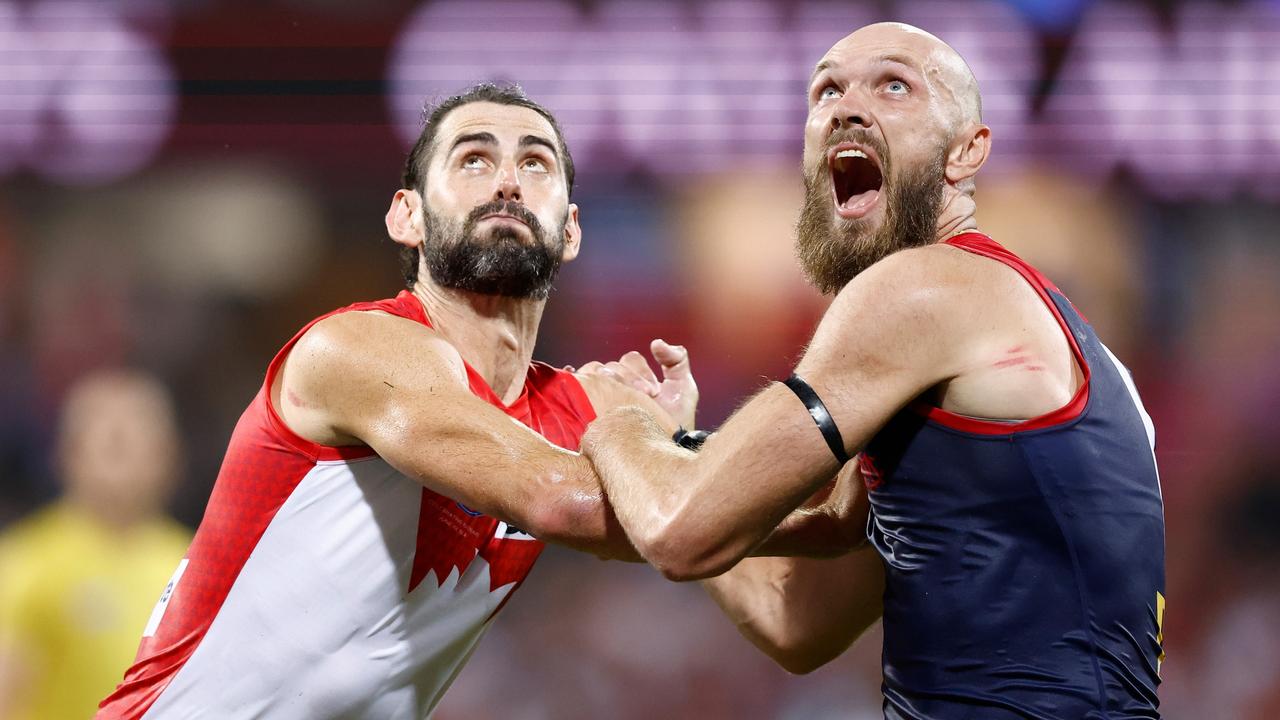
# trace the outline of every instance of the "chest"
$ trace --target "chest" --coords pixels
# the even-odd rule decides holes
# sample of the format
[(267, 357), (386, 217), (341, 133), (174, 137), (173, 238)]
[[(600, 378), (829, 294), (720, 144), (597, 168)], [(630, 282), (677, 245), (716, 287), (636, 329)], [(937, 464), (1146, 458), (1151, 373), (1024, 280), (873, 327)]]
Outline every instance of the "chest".
[(511, 584), (522, 582), (545, 546), (542, 542), (506, 523), (479, 513), (452, 499), (424, 489), (421, 496), (412, 570), (409, 585), (410, 593), (429, 578), (439, 587), (456, 573), (458, 577), (467, 575), (478, 560), (489, 571), (489, 592)]

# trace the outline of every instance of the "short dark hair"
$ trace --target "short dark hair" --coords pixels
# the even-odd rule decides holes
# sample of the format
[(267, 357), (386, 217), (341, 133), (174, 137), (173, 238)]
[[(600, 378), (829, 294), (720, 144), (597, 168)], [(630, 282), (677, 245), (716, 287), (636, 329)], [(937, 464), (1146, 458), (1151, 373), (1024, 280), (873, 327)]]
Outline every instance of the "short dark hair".
[[(490, 83), (480, 83), (424, 109), (424, 126), (407, 159), (402, 173), (401, 188), (414, 190), (425, 196), (426, 168), (435, 149), (439, 125), (450, 112), (466, 104), (484, 102), (528, 108), (546, 119), (553, 129), (558, 147), (559, 160), (564, 172), (568, 193), (572, 196), (575, 174), (572, 158), (559, 123), (550, 111), (528, 97), (520, 86), (515, 84), (501, 85)], [(417, 248), (400, 248), (401, 271), (407, 287), (412, 288), (417, 280), (420, 254)]]

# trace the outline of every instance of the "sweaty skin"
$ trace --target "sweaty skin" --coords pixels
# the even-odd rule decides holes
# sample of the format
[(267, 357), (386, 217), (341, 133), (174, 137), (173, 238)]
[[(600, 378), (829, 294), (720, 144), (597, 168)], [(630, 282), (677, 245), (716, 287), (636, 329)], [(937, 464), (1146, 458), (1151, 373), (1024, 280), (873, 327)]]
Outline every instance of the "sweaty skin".
[[(847, 283), (827, 311), (796, 370), (826, 402), (851, 457), (897, 412), (919, 396), (948, 411), (975, 417), (1020, 420), (1047, 413), (1069, 402), (1083, 378), (1056, 320), (1029, 285), (1010, 268), (937, 242), (976, 227), (973, 181), (990, 152), (990, 130), (981, 124), (976, 81), (958, 54), (932, 35), (903, 24), (883, 23), (862, 28), (837, 43), (816, 66), (809, 88), (809, 115), (805, 130), (805, 166), (823, 158), (830, 135), (856, 127), (875, 135), (892, 153), (896, 173), (931, 161), (930, 153), (944, 146), (941, 208), (933, 244), (890, 254)], [(590, 427), (582, 446), (595, 465), (617, 517), (641, 555), (672, 579), (687, 580), (726, 574), (706, 584), (711, 593), (751, 640), (790, 670), (805, 672), (840, 654), (878, 615), (883, 572), (878, 558), (864, 549), (834, 560), (755, 559), (733, 567), (838, 470), (836, 460), (801, 402), (783, 384), (773, 383), (736, 412), (697, 454), (675, 448), (645, 412), (623, 407)], [(873, 224), (884, 223), (885, 202), (877, 200), (864, 215)], [(858, 537), (866, 510), (842, 515)], [(844, 492), (857, 495), (861, 482), (849, 480)], [(1014, 347), (1020, 363), (1006, 364)]]

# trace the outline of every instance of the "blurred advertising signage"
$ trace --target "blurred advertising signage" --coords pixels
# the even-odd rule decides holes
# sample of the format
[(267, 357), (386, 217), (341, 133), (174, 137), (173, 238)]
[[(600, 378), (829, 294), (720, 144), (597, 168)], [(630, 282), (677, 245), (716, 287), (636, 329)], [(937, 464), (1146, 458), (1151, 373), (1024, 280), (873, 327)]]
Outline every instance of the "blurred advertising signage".
[(176, 103), (173, 73), (158, 41), (128, 26), (120, 2), (49, 0), (34, 2), (0, 1), (0, 177), (24, 168), (47, 178), (70, 184), (105, 182), (127, 174), (148, 163), (169, 133)]
[(1064, 61), (1043, 98), (1041, 51), (1036, 28), (1010, 3), (974, 0), (898, 2), (888, 16), (876, 9), (883, 4), (820, 0), (726, 0), (706, 2), (601, 0), (588, 8), (567, 0), (444, 0), (423, 4), (407, 21), (391, 53), (388, 84), (390, 109), (403, 141), (411, 144), (420, 129), (422, 104), (481, 80), (514, 80), (559, 115), (580, 168), (597, 173), (646, 171), (662, 174), (730, 170), (756, 163), (799, 163), (806, 83), (813, 65), (837, 39), (860, 25), (890, 18), (916, 24), (948, 40), (971, 62), (984, 93), (984, 120), (992, 127), (996, 145), (989, 172), (1001, 172), (1033, 162), (1048, 162), (1101, 178), (1124, 166), (1152, 194), (1168, 197), (1210, 197), (1241, 192), (1280, 196), (1280, 55), (1280, 5), (1266, 2), (1219, 4), (1192, 2), (1178, 6), (1171, 27), (1140, 3), (1093, 3), (1085, 10)]

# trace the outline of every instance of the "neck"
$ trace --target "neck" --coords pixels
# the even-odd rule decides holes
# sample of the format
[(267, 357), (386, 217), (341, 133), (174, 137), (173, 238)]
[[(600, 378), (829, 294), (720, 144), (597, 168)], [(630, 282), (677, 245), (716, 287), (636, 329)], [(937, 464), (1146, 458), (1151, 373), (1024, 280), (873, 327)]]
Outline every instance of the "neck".
[(481, 374), (492, 390), (506, 405), (518, 398), (523, 388), (546, 300), (522, 299), (480, 294), (438, 286), (433, 280), (420, 278), (412, 292), (425, 308), (434, 328), (456, 348), (465, 361)]
[(975, 216), (976, 204), (971, 195), (949, 187), (939, 216), (935, 240), (940, 242), (950, 237), (977, 229), (977, 224)]

